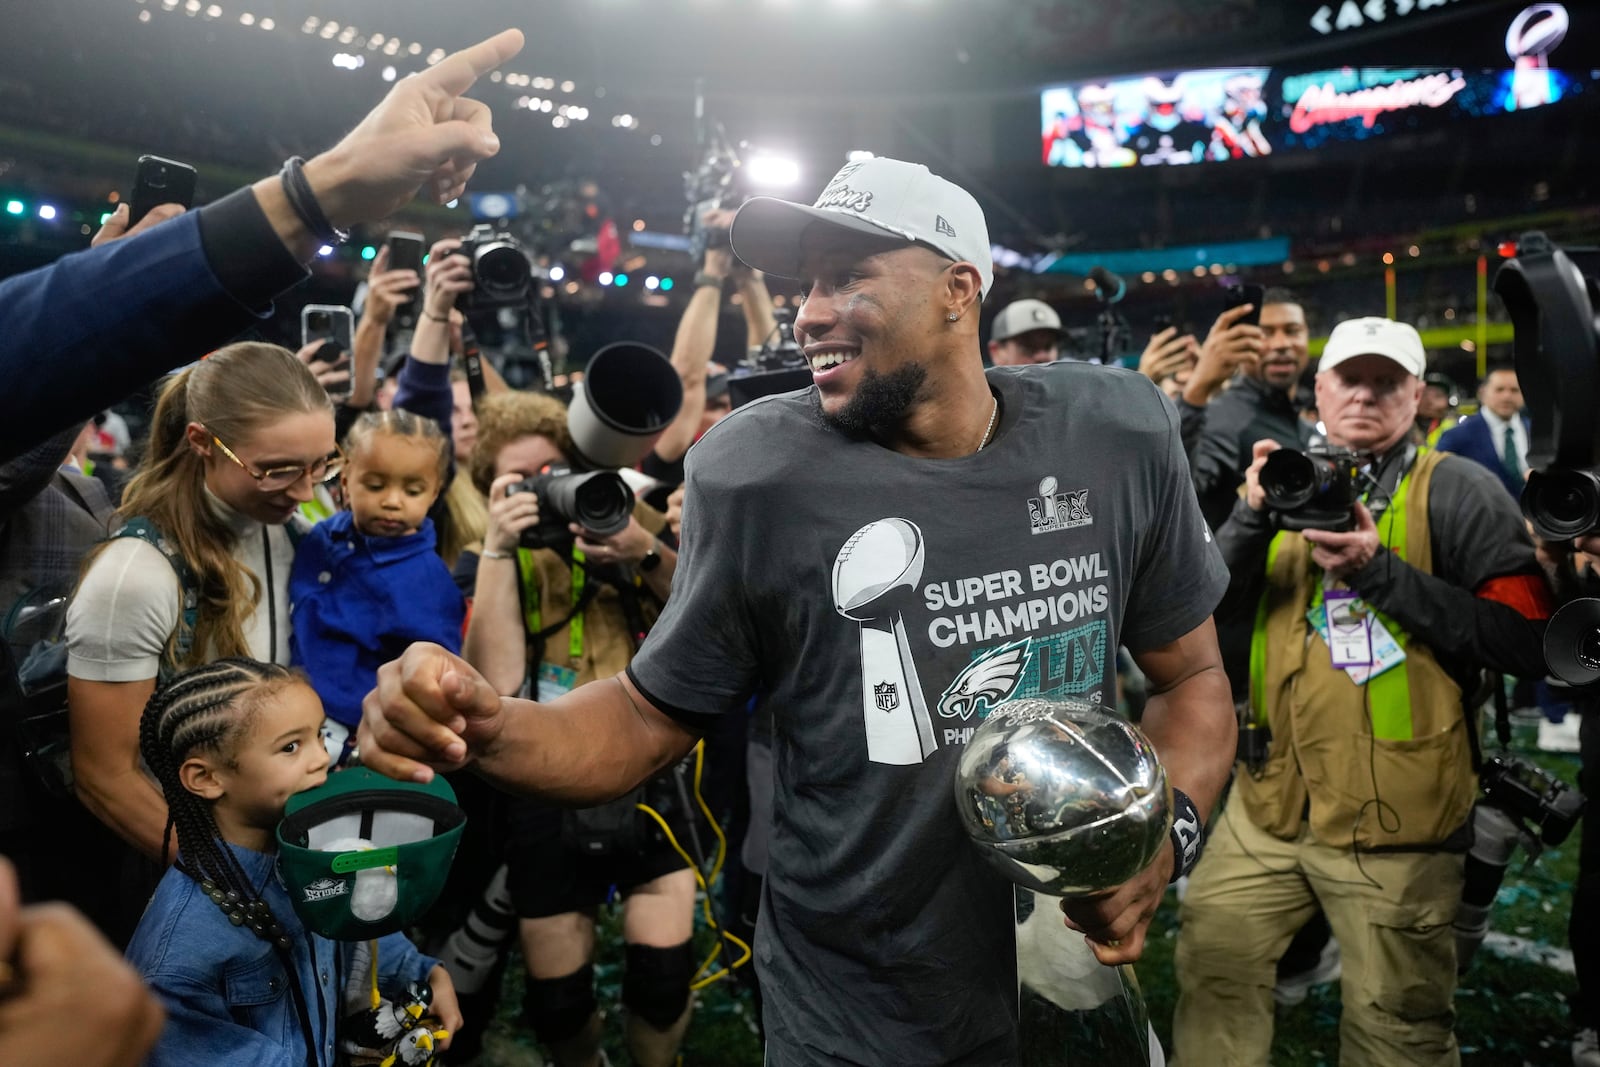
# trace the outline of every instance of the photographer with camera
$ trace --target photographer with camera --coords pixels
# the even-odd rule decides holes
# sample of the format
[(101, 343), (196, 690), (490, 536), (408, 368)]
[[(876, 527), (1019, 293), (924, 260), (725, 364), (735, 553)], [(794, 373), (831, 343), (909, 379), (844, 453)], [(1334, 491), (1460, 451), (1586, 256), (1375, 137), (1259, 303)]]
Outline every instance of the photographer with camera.
[(1314, 391), (1328, 434), (1327, 447), (1296, 455), (1270, 440), (1256, 442), (1243, 496), (1216, 535), (1231, 575), (1229, 592), (1220, 611), (1256, 619), (1250, 661), (1250, 699), (1233, 793), (1185, 895), (1176, 961), (1181, 990), (1174, 1031), (1179, 1055), (1209, 1063), (1265, 1064), (1272, 1039), (1274, 967), (1296, 930), (1320, 904), (1343, 948), (1341, 1063), (1457, 1063), (1451, 1003), (1456, 977), (1456, 948), (1450, 925), (1460, 903), (1473, 804), (1479, 792), (1464, 698), (1483, 667), (1521, 674), (1542, 672), (1541, 623), (1549, 614), (1549, 591), (1519, 515), (1489, 471), (1454, 456), (1417, 450), (1408, 440), (1422, 387), (1424, 351), (1414, 328), (1368, 317), (1339, 323), (1327, 341)]
[[(526, 691), (544, 700), (624, 669), (670, 590), (677, 554), (657, 540), (664, 519), (641, 503), (611, 515), (606, 534), (580, 527), (575, 512), (601, 513), (578, 500), (591, 481), (565, 501), (557, 479), (617, 477), (611, 473), (540, 476), (547, 469), (564, 469), (575, 452), (565, 408), (549, 396), (510, 391), (483, 402), (470, 474), (489, 499), (489, 525), (480, 562), (467, 553), (458, 574), (475, 574), (473, 607), (463, 654), (503, 696)], [(510, 802), (510, 894), (519, 919), (523, 954), (528, 970), (525, 1017), (560, 1067), (597, 1063), (602, 1028), (593, 993), (594, 914), (614, 884), (623, 895), (627, 969), (623, 987), (628, 1043), (636, 1064), (670, 1065), (689, 1019), (694, 874), (630, 796), (609, 805), (574, 813), (531, 798)]]

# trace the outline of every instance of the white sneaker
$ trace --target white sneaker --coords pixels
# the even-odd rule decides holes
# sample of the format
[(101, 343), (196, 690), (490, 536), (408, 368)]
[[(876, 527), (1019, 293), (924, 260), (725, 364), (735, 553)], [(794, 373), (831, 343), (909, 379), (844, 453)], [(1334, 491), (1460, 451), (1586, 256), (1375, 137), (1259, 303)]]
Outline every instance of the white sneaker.
[(1308, 970), (1280, 978), (1273, 989), (1274, 999), (1279, 1005), (1288, 1006), (1299, 1004), (1305, 1000), (1311, 987), (1337, 981), (1342, 973), (1340, 948), (1336, 939), (1330, 938), (1322, 951), (1317, 964)]
[(1579, 1030), (1571, 1046), (1573, 1067), (1600, 1067), (1600, 1033), (1593, 1027)]

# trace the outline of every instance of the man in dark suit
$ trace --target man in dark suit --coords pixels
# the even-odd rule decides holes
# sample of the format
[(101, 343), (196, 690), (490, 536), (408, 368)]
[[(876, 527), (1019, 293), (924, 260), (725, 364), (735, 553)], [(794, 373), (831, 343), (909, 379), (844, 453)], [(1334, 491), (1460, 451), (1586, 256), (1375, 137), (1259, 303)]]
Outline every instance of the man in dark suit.
[(1479, 388), (1480, 411), (1477, 415), (1467, 417), (1439, 438), (1437, 449), (1469, 458), (1493, 470), (1513, 497), (1520, 498), (1528, 468), (1529, 420), (1521, 414), (1523, 400), (1514, 367), (1508, 364), (1491, 367)]

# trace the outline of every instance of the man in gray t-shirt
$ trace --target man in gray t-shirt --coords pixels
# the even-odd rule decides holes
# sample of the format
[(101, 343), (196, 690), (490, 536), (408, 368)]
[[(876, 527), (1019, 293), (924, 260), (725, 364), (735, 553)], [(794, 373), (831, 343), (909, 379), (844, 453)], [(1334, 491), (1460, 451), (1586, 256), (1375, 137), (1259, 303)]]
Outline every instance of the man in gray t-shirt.
[[(1115, 648), (1129, 646), (1153, 684), (1144, 724), (1174, 783), (1207, 814), (1234, 758), (1234, 718), (1209, 616), (1228, 580), (1191, 489), (1174, 411), (1143, 377), (1077, 364), (982, 371), (976, 317), (991, 280), (983, 215), (970, 196), (918, 166), (882, 159), (847, 165), (812, 206), (753, 200), (734, 221), (735, 252), (766, 273), (803, 279), (796, 334), (813, 368), (814, 388), (750, 403), (710, 431), (689, 453), (681, 556), (668, 606), (627, 673), (539, 707), (497, 697), (459, 660), (425, 646), (385, 669), (360, 734), (363, 761), (397, 777), (467, 761), (504, 786), (585, 803), (617, 793), (685, 751), (715, 716), (739, 710), (758, 688), (775, 709), (774, 830), (756, 952), (767, 1002), (769, 1064), (1015, 1062), (1017, 981), (1010, 886), (985, 866), (960, 829), (951, 780), (962, 747), (988, 712), (1007, 699), (1043, 694), (1114, 704)], [(1063, 908), (1104, 964), (1134, 961), (1176, 860), (1165, 851), (1149, 869), (1108, 896)]]

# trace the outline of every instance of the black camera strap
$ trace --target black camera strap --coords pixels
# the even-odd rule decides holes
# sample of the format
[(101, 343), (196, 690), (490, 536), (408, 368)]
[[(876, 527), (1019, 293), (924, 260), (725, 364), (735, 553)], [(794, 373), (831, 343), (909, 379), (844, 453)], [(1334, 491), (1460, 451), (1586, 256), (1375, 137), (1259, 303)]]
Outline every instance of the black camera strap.
[(482, 366), (482, 359), (475, 334), (469, 323), (464, 321), (461, 328), (462, 338), (463, 360), (468, 384), (471, 403), (475, 413), (479, 410), (482, 399), (487, 390), (486, 381)]
[(1502, 749), (1508, 749), (1511, 741), (1510, 709), (1503, 674), (1493, 673), (1489, 676), (1493, 684), (1493, 697), (1495, 709), (1495, 729), (1496, 737)]

